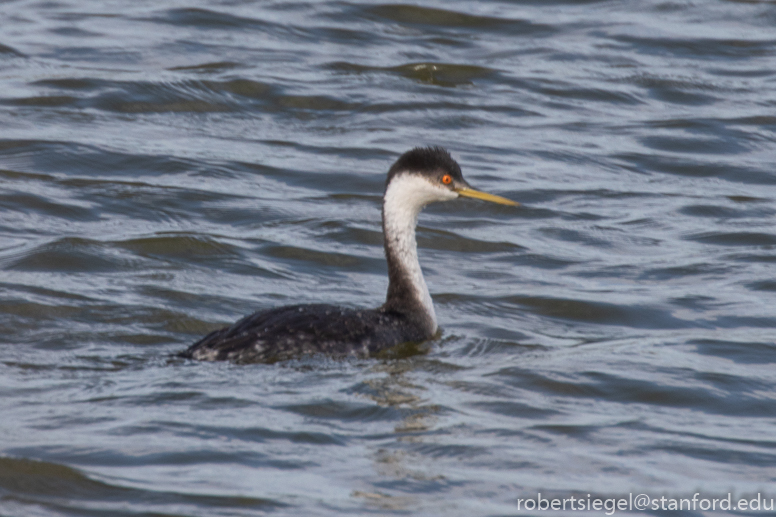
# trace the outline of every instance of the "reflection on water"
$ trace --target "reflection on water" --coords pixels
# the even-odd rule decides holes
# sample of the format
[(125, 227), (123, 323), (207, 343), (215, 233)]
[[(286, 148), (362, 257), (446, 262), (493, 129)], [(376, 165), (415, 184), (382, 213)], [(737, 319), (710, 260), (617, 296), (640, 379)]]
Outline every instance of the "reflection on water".
[[(604, 1), (381, 4), (372, 2), (155, 4), (44, 3), (6, 2), (0, 15), (0, 239), (0, 513), (11, 515), (117, 515), (396, 514), (511, 515), (521, 495), (623, 494), (766, 493), (774, 480), (773, 434), (776, 378), (774, 251), (774, 71), (776, 6), (771, 2), (641, 2), (637, 8)], [(443, 331), (438, 338), (361, 362), (311, 358), (271, 365), (196, 364), (173, 356), (206, 333), (250, 312), (289, 303), (319, 302), (368, 307), (381, 305), (387, 285), (380, 226), (380, 202), (387, 168), (398, 154), (419, 143), (448, 146), (475, 187), (521, 201), (519, 211), (466, 199), (430, 207), (419, 217), (419, 254)]]
[[(364, 383), (372, 393), (362, 391), (362, 394), (372, 399), (376, 404), (394, 409), (400, 412), (401, 418), (395, 426), (396, 444), (422, 445), (428, 432), (433, 430), (436, 422), (435, 415), (441, 409), (437, 406), (429, 403), (418, 395), (424, 387), (413, 383), (407, 375), (412, 373), (413, 367), (411, 362), (395, 360), (377, 365), (373, 370), (386, 375), (368, 380)], [(397, 480), (410, 479), (417, 481), (432, 481), (444, 479), (441, 474), (430, 474), (415, 464), (417, 458), (406, 459), (412, 453), (396, 447), (379, 448), (374, 453), (374, 471), (380, 478)], [(407, 511), (418, 505), (417, 497), (398, 497), (387, 493), (354, 491), (352, 496), (362, 498), (370, 505), (385, 510)]]

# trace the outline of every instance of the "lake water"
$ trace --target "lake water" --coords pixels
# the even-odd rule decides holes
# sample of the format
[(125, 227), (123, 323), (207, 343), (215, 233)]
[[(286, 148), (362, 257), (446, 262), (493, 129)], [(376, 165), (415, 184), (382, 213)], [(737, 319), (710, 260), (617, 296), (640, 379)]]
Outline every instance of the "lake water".
[[(640, 494), (656, 498), (776, 498), (776, 3), (768, 1), (424, 1), (422, 6), (371, 2), (15, 1), (0, 5), (0, 516), (20, 516), (487, 515), (524, 515), (530, 498), (628, 499)], [(464, 199), (428, 208), (419, 218), (419, 253), (443, 332), (421, 354), (362, 360), (309, 358), (269, 365), (202, 363), (172, 357), (206, 333), (256, 310), (303, 301), (377, 307), (388, 287), (379, 226), (385, 172), (399, 154), (418, 144), (444, 145), (456, 156), (472, 186), (522, 202), (520, 209)], [(631, 505), (617, 514), (701, 515), (705, 509), (639, 512)]]

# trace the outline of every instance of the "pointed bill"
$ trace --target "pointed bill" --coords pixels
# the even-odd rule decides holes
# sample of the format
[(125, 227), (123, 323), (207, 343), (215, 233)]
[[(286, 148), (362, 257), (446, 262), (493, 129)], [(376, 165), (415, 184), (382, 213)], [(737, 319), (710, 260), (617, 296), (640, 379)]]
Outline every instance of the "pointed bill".
[(479, 191), (466, 187), (459, 187), (454, 190), (461, 196), (473, 198), (496, 203), (511, 206), (519, 206), (519, 203), (503, 197)]

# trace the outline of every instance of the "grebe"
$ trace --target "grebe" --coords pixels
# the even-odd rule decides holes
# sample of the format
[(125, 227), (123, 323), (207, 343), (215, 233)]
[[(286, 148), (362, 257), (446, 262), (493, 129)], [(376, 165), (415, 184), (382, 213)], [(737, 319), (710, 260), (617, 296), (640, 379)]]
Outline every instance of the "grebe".
[(438, 147), (417, 147), (403, 154), (388, 171), (382, 211), (385, 256), (388, 264), (389, 284), (385, 303), (377, 309), (353, 309), (321, 304), (287, 306), (254, 313), (225, 328), (210, 333), (181, 353), (182, 357), (211, 361), (228, 360), (240, 363), (269, 363), (310, 354), (349, 355), (364, 357), (403, 343), (424, 341), (434, 336), (438, 328), (434, 307), (418, 261), (415, 231), (419, 213), (428, 203), (451, 200), (462, 196), (513, 206), (519, 204), (508, 199), (475, 190), (463, 179), (460, 167), (445, 149)]

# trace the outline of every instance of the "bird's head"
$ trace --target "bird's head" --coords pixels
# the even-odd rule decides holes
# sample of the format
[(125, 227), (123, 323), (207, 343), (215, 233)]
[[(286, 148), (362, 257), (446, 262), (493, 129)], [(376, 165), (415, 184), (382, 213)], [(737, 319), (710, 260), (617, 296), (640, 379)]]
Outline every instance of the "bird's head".
[(455, 199), (459, 197), (468, 197), (516, 207), (518, 203), (503, 197), (490, 194), (473, 189), (463, 177), (459, 165), (443, 147), (417, 147), (404, 153), (392, 166), (389, 170), (386, 185), (386, 198), (390, 194), (399, 198), (408, 208), (413, 207), (417, 212), (428, 203)]

